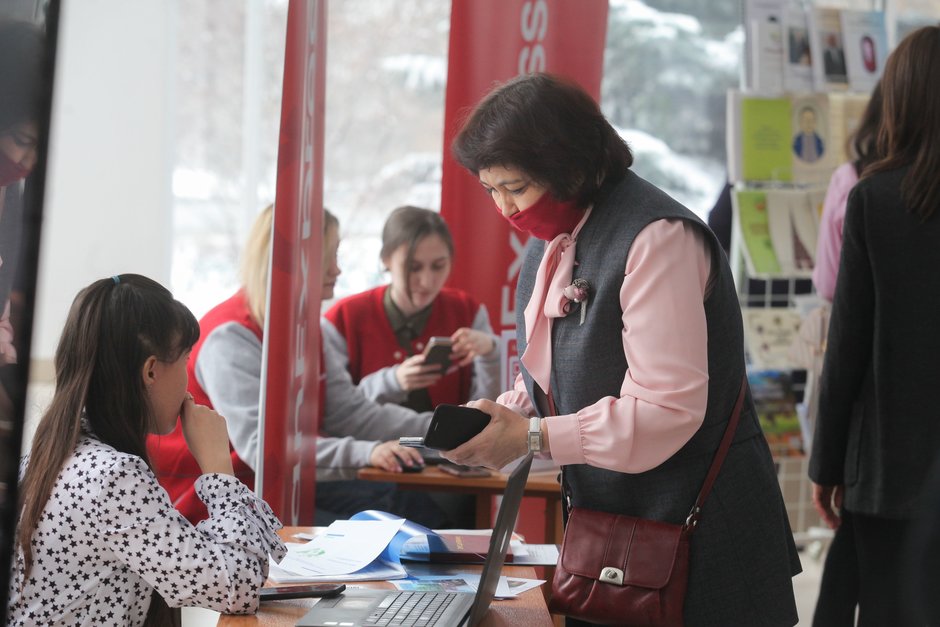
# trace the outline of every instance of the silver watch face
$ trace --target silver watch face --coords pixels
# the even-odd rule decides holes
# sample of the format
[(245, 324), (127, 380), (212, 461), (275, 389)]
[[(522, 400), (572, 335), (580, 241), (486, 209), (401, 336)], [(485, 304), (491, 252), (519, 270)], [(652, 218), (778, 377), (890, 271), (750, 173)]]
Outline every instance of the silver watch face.
[(540, 452), (542, 447), (542, 436), (541, 431), (537, 432), (529, 432), (528, 443), (528, 448), (530, 452)]

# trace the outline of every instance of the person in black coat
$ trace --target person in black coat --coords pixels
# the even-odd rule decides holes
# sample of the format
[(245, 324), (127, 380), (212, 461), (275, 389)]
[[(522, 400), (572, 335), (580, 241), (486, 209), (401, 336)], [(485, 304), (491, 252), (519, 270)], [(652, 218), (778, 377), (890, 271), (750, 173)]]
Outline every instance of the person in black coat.
[(925, 505), (923, 495), (929, 464), (940, 449), (940, 417), (936, 409), (936, 360), (940, 350), (940, 287), (935, 270), (940, 264), (940, 180), (940, 106), (940, 25), (921, 28), (902, 41), (888, 60), (882, 80), (883, 117), (877, 140), (882, 158), (867, 166), (848, 200), (841, 260), (834, 296), (809, 475), (814, 483), (814, 504), (831, 528), (851, 524), (855, 539), (859, 571), (859, 625), (914, 624), (903, 588), (905, 569), (904, 551), (912, 521), (922, 515)]

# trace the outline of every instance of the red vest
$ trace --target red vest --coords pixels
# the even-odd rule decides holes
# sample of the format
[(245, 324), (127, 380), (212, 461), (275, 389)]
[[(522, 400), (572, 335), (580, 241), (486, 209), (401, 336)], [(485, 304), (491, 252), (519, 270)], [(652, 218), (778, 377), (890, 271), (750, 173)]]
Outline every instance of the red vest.
[[(160, 483), (168, 493), (173, 504), (192, 524), (209, 517), (207, 509), (197, 495), (194, 486), (196, 480), (202, 473), (195, 459), (191, 454), (183, 436), (179, 420), (173, 432), (165, 436), (149, 435), (147, 442), (148, 454), (155, 473)], [(263, 332), (250, 315), (244, 296), (244, 292), (240, 291), (208, 312), (200, 321), (200, 338), (194, 346), (187, 365), (188, 379), (188, 389), (197, 404), (213, 407), (211, 400), (198, 383), (194, 370), (203, 342), (216, 327), (229, 322), (239, 323), (251, 331), (261, 341)], [(250, 488), (254, 488), (254, 471), (242, 461), (230, 446), (235, 476)]]
[[(400, 363), (410, 355), (399, 344), (384, 309), (383, 299), (387, 286), (382, 286), (340, 300), (324, 314), (345, 338), (349, 357), (349, 372), (356, 385), (365, 376), (385, 367)], [(464, 291), (445, 287), (433, 302), (430, 316), (421, 336), (412, 342), (412, 354), (422, 353), (431, 336), (449, 336), (462, 327), (472, 328), (474, 319), (481, 306)], [(443, 403), (462, 404), (469, 400), (473, 370), (471, 364), (446, 375), (428, 390), (433, 406)]]

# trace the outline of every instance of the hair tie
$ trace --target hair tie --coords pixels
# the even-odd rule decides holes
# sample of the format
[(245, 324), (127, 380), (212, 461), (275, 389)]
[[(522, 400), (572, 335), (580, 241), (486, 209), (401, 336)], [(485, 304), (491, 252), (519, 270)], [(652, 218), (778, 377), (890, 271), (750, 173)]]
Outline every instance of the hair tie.
[(118, 285), (120, 282), (120, 277), (119, 275), (115, 275), (111, 277), (111, 278), (115, 285)]

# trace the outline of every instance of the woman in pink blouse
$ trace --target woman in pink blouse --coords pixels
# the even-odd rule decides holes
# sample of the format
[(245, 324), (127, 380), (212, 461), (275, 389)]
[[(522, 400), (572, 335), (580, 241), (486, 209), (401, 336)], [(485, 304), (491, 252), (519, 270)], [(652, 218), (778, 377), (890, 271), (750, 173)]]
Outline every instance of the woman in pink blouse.
[(843, 164), (832, 174), (824, 202), (817, 244), (816, 260), (812, 278), (817, 293), (827, 301), (832, 302), (841, 253), (846, 208), (849, 193), (858, 181), (865, 167), (880, 158), (877, 148), (877, 136), (881, 118), (881, 86), (879, 82), (873, 91), (858, 126), (848, 141), (848, 151), (856, 158), (852, 161)]
[[(275, 531), (281, 526), (269, 508), (234, 476), (224, 418), (207, 407), (196, 405), (187, 393), (187, 361), (200, 329), (191, 312), (159, 284), (141, 275), (125, 274), (91, 283), (74, 300), (55, 356), (56, 388), (51, 404), (37, 428), (30, 453), (21, 466), (21, 502), (7, 620), (10, 625), (66, 624), (99, 625), (142, 625), (150, 614), (151, 624), (167, 624), (168, 607), (199, 606), (227, 613), (252, 613), (258, 608), (258, 592), (267, 577), (269, 554), (279, 561), (285, 550)], [(195, 486), (211, 517), (194, 527), (176, 511), (151, 470), (145, 444), (147, 433), (169, 433), (180, 416), (189, 449), (203, 471)]]
[[(482, 400), (470, 404), (491, 415), (491, 422), (480, 435), (444, 455), (458, 463), (499, 468), (532, 450), (548, 456), (563, 467), (562, 488), (566, 504), (680, 524), (686, 520), (743, 385), (745, 369), (740, 311), (728, 263), (715, 236), (697, 216), (630, 170), (634, 156), (590, 96), (572, 82), (539, 73), (517, 77), (489, 93), (471, 114), (452, 146), (455, 157), (480, 183), (499, 211), (515, 228), (530, 234), (517, 287), (517, 336), (522, 368), (515, 387), (494, 402)], [(690, 575), (684, 609), (686, 625), (792, 625), (798, 622), (790, 578), (800, 569), (770, 453), (748, 397), (731, 446), (692, 541)]]

